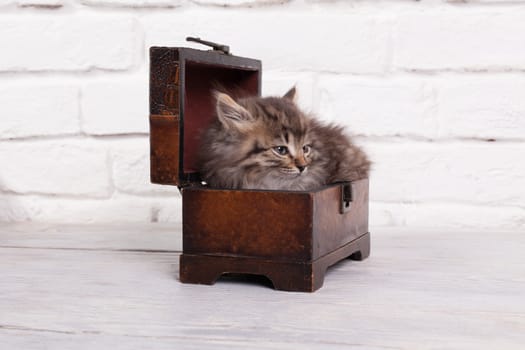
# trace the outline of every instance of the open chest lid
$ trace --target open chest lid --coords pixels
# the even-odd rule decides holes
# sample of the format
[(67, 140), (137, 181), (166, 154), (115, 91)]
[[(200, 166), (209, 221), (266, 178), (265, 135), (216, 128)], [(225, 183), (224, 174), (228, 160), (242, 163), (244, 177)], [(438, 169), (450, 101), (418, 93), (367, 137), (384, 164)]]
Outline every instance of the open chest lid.
[(198, 172), (197, 156), (200, 145), (200, 136), (215, 117), (215, 104), (213, 92), (218, 86), (227, 91), (236, 91), (238, 97), (260, 95), (262, 67), (259, 60), (234, 56), (222, 49), (227, 47), (215, 44), (214, 49), (208, 51), (177, 47), (150, 47), (150, 171), (152, 183), (182, 186), (201, 181)]

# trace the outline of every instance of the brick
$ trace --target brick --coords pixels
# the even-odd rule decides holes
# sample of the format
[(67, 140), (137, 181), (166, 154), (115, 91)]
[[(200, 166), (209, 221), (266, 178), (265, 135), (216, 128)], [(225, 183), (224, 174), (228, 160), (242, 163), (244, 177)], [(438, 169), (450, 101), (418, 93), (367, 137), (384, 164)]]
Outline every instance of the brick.
[(140, 195), (166, 194), (167, 195), (178, 196), (179, 192), (176, 186), (166, 186), (150, 183), (150, 167), (149, 158), (150, 154), (149, 145), (149, 139), (145, 136), (144, 138), (129, 140), (114, 142), (110, 148), (110, 154), (113, 166), (112, 173), (113, 181), (118, 192)]
[(134, 66), (138, 48), (136, 41), (136, 27), (132, 18), (120, 16), (82, 15), (69, 16), (30, 15), (21, 17), (4, 17), (0, 23), (0, 46), (2, 50), (0, 57), (0, 71), (83, 71), (91, 69), (102, 69), (121, 70), (128, 69)]
[(117, 7), (130, 7), (137, 8), (144, 7), (148, 8), (155, 7), (176, 7), (182, 5), (184, 2), (184, 0), (81, 0), (80, 2), (85, 5), (92, 6)]
[(0, 123), (0, 139), (35, 136), (61, 135), (79, 133), (80, 129), (79, 120), (79, 93), (78, 88), (70, 86), (58, 86), (36, 83), (24, 85), (14, 85), (4, 84), (0, 89), (0, 105), (2, 109), (2, 123)]
[[(0, 223), (5, 222), (17, 222), (30, 221), (36, 210), (31, 210), (27, 207), (32, 203), (28, 200), (28, 196), (18, 196), (9, 194), (1, 193), (0, 191)], [(25, 205), (21, 203), (23, 201)], [(30, 215), (32, 211), (33, 215)]]
[(525, 197), (525, 163), (519, 161), (525, 153), (525, 143), (489, 143), (473, 142), (469, 143), (459, 142), (436, 143), (424, 142), (369, 142), (364, 145), (373, 162), (370, 196), (374, 201), (421, 203), (435, 201), (504, 206), (521, 206)]
[(141, 133), (146, 133), (149, 131), (148, 116), (148, 86), (147, 75), (145, 72), (141, 77), (122, 79), (106, 79), (98, 80), (85, 84), (82, 89), (81, 107), (82, 109), (82, 129), (85, 133), (97, 135), (112, 134)]
[(320, 75), (318, 86), (320, 99), (319, 116), (348, 126), (353, 133), (370, 136), (412, 136), (436, 139), (464, 137), (468, 138), (521, 139), (525, 133), (525, 119), (521, 117), (525, 112), (525, 104), (522, 93), (525, 89), (525, 79), (517, 74), (486, 74), (476, 77), (454, 74), (446, 74), (439, 77), (402, 76), (385, 78), (359, 77), (348, 75)]
[(472, 3), (477, 4), (475, 3), (488, 4), (516, 4), (525, 3), (525, 0), (446, 0), (447, 2), (454, 3), (468, 4)]
[(188, 46), (204, 49), (202, 45), (186, 43), (184, 38), (188, 35), (196, 35), (209, 40), (223, 42), (230, 46), (232, 53), (237, 55), (262, 59), (265, 70), (271, 69), (286, 71), (315, 70), (337, 72), (358, 72), (362, 73), (383, 72), (387, 69), (389, 54), (389, 42), (390, 22), (386, 15), (371, 11), (354, 11), (350, 8), (336, 12), (314, 12), (297, 9), (296, 11), (284, 11), (279, 7), (270, 7), (261, 12), (248, 9), (232, 9), (221, 11), (199, 8), (195, 8), (179, 13), (145, 15), (141, 20), (145, 29), (147, 46), (157, 45), (166, 46)]
[(109, 169), (107, 159), (107, 149), (93, 141), (82, 139), (80, 140), (43, 141), (0, 142), (0, 163), (5, 165), (0, 168), (0, 190), (8, 191), (23, 194), (37, 193), (41, 194), (95, 197), (108, 197), (112, 190), (109, 178)]
[(296, 87), (297, 104), (305, 111), (317, 111), (317, 103), (314, 88), (316, 79), (313, 73), (287, 73), (272, 71), (265, 71), (263, 75), (262, 88), (262, 96), (283, 96), (288, 90), (294, 86)]
[(417, 135), (427, 137), (437, 137), (437, 121), (435, 117), (435, 92), (433, 86), (427, 82), (425, 78), (410, 78), (406, 77), (396, 78), (370, 78), (345, 75), (327, 76), (321, 75), (318, 86), (320, 98), (319, 117), (328, 120), (347, 126), (352, 133), (362, 135), (377, 136)]
[(391, 203), (371, 202), (370, 207), (370, 218), (371, 232), (374, 233), (374, 227), (383, 226), (430, 227), (438, 229), (473, 229), (486, 230), (490, 229), (499, 230), (521, 230), (525, 229), (525, 209), (518, 207), (492, 206), (482, 206), (469, 204), (455, 203)]
[(126, 222), (131, 223), (166, 222), (181, 223), (181, 198), (158, 198), (121, 195), (116, 194), (107, 199), (71, 198), (30, 195), (21, 196), (13, 195), (3, 195), (0, 200), (0, 222), (26, 221), (81, 224)]
[(438, 95), (439, 135), (443, 137), (465, 137), (503, 139), (510, 138), (524, 139), (525, 135), (525, 77), (518, 75), (485, 75), (478, 77), (460, 77), (454, 76), (441, 79), (438, 88)]
[(227, 0), (229, 1), (221, 0), (193, 0), (194, 3), (201, 5), (209, 5), (227, 7), (237, 7), (235, 6), (244, 7), (242, 6), (251, 7), (263, 6), (274, 5), (280, 5), (284, 3), (290, 2), (292, 0)]
[(20, 6), (25, 7), (33, 7), (52, 8), (58, 8), (64, 5), (64, 0), (17, 0), (17, 4)]
[(439, 69), (468, 69), (473, 70), (496, 69), (525, 69), (525, 36), (512, 34), (525, 32), (525, 7), (513, 7), (512, 10), (474, 9), (467, 7), (450, 7), (443, 10), (427, 11), (423, 10), (399, 15), (394, 40), (394, 66), (398, 68), (430, 70)]

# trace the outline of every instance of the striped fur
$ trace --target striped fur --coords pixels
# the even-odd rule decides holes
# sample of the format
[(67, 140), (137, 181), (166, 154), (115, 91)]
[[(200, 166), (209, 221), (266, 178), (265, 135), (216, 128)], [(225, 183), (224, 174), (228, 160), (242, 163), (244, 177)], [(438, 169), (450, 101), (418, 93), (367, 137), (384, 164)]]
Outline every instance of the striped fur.
[(325, 124), (302, 112), (294, 102), (295, 88), (293, 88), (283, 97), (251, 97), (234, 101), (228, 94), (216, 93), (217, 109), (217, 118), (203, 135), (202, 146), (199, 154), (200, 170), (202, 179), (214, 188), (241, 189), (296, 190), (310, 190), (339, 181), (350, 181), (367, 177), (369, 172), (370, 162), (364, 152), (352, 143), (341, 127)]

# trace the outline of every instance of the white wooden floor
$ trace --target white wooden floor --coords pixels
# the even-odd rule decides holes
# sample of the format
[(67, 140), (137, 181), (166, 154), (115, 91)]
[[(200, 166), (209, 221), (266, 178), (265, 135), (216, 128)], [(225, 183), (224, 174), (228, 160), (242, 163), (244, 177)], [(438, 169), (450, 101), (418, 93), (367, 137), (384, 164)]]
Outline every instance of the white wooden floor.
[(186, 285), (178, 282), (178, 258), (181, 246), (180, 228), (176, 225), (122, 226), (57, 226), (26, 224), (0, 225), (0, 349), (285, 349), (525, 349), (525, 232), (451, 232), (378, 228), (372, 230), (372, 252), (370, 258), (362, 262), (345, 261), (330, 269), (323, 288), (312, 294), (275, 291), (261, 283), (224, 280), (213, 286)]

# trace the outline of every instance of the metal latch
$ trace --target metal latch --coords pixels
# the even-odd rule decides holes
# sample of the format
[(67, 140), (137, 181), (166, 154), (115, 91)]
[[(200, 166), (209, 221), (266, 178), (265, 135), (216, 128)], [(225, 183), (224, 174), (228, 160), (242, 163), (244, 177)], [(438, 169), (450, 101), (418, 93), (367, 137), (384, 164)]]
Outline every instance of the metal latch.
[(352, 183), (343, 183), (341, 186), (341, 198), (340, 213), (343, 214), (349, 211), (350, 211), (351, 207), (353, 191), (352, 190)]
[(225, 54), (230, 55), (230, 50), (229, 46), (212, 42), (200, 39), (201, 38), (193, 37), (187, 37), (186, 39), (187, 41), (199, 43), (210, 47), (215, 51), (221, 52)]

